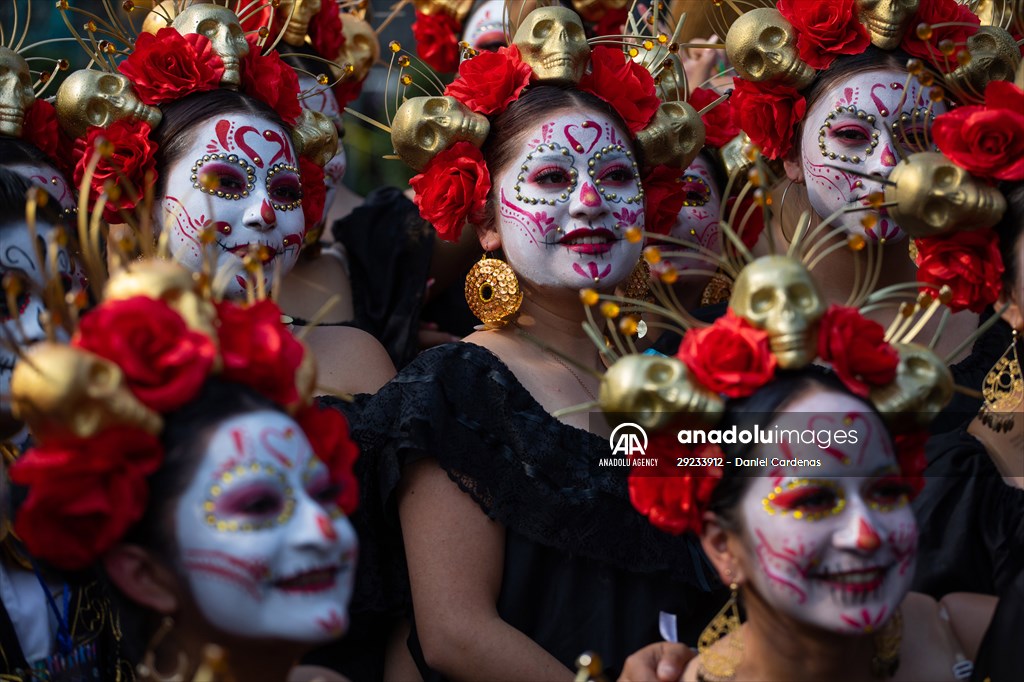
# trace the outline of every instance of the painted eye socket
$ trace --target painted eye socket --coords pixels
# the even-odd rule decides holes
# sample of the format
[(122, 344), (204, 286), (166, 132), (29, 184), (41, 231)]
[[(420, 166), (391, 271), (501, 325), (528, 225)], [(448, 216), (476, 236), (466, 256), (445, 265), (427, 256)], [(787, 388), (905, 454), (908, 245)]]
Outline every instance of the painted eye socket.
[(823, 479), (802, 479), (793, 481), (782, 487), (775, 487), (763, 501), (764, 510), (771, 514), (790, 515), (796, 519), (814, 521), (839, 513), (845, 508), (846, 500), (841, 488), (831, 480)]
[(869, 485), (865, 493), (866, 499), (874, 506), (891, 508), (905, 504), (913, 494), (913, 489), (910, 484), (900, 477), (894, 475), (885, 477)]
[(828, 488), (812, 486), (806, 486), (783, 493), (775, 497), (774, 504), (784, 509), (793, 510), (801, 510), (810, 512), (823, 511), (834, 507), (838, 498), (834, 490)]
[(897, 140), (900, 147), (908, 153), (914, 153), (922, 151), (926, 151), (930, 149), (925, 134), (925, 129), (919, 125), (912, 128), (905, 129), (899, 133)]
[(856, 124), (832, 129), (832, 137), (842, 143), (861, 146), (866, 143), (870, 142), (870, 135), (866, 130)]
[(602, 183), (617, 185), (624, 185), (634, 181), (634, 175), (626, 165), (616, 164), (602, 171), (599, 177)]
[(710, 199), (710, 188), (704, 179), (696, 175), (684, 175), (682, 179), (680, 190), (684, 195), (683, 207), (697, 207), (706, 205)]
[(205, 193), (221, 198), (236, 200), (247, 196), (254, 186), (255, 178), (255, 169), (236, 155), (218, 154), (220, 155), (206, 155), (194, 164), (191, 170), (191, 179), (194, 187)]
[[(9, 305), (7, 295), (0, 295), (0, 321), (4, 322), (13, 319), (14, 315)], [(29, 301), (29, 296), (27, 292), (21, 291), (15, 298), (14, 302), (19, 316), (23, 314), (27, 309)]]
[(221, 505), (222, 509), (227, 515), (260, 518), (276, 515), (282, 512), (284, 508), (285, 498), (281, 491), (272, 486), (265, 484), (254, 484), (238, 490), (232, 491), (222, 500)]
[(267, 177), (267, 189), (275, 209), (285, 211), (296, 209), (301, 205), (303, 194), (298, 168), (290, 164), (277, 164), (269, 169)]
[(567, 169), (556, 165), (551, 166), (545, 166), (538, 170), (531, 176), (530, 181), (533, 184), (555, 187), (563, 187), (568, 186), (571, 182), (570, 174)]

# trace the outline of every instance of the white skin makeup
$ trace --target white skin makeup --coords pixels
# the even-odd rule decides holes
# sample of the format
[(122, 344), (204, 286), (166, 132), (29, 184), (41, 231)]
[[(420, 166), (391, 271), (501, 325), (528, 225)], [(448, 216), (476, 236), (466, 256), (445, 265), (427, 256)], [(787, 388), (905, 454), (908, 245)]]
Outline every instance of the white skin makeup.
[(644, 225), (643, 202), (631, 139), (608, 117), (591, 111), (568, 112), (555, 112), (527, 135), (509, 166), (496, 179), (498, 223), (503, 253), (518, 276), (538, 287), (572, 288), (593, 287), (607, 289), (626, 279), (638, 261), (642, 244), (628, 242), (623, 236), (630, 227)]
[(336, 494), (325, 465), (315, 456), (301, 428), (290, 418), (275, 411), (258, 411), (227, 419), (216, 427), (191, 482), (180, 499), (175, 516), (180, 563), (196, 603), (211, 624), (226, 633), (247, 638), (316, 643), (334, 639), (346, 630), (358, 548), (355, 532), (334, 501)]
[(74, 192), (62, 174), (54, 168), (47, 165), (27, 164), (17, 164), (7, 167), (12, 171), (20, 175), (47, 192), (52, 198), (56, 200), (65, 215), (72, 213), (76, 207), (76, 200)]
[(881, 420), (863, 403), (845, 394), (814, 389), (789, 405), (771, 424), (782, 429), (857, 430), (858, 443), (833, 444), (823, 451), (815, 445), (757, 445), (753, 457), (821, 459), (822, 467), (790, 466), (768, 470), (767, 475), (753, 479), (739, 504), (747, 556), (745, 570), (754, 588), (772, 609), (815, 627), (841, 634), (859, 634), (877, 630), (892, 614), (908, 592), (914, 572), (918, 529), (906, 496), (908, 490), (898, 479), (899, 471), (891, 440)]
[[(304, 221), (301, 203), (302, 193), (297, 157), (288, 133), (279, 126), (259, 117), (243, 114), (229, 114), (204, 121), (191, 130), (192, 141), (186, 152), (166, 170), (166, 192), (159, 202), (164, 214), (157, 216), (157, 223), (169, 232), (169, 247), (174, 259), (194, 271), (200, 271), (202, 263), (201, 235), (206, 224), (213, 225), (216, 240), (217, 268), (232, 267), (236, 273), (225, 293), (229, 298), (244, 295), (246, 284), (241, 260), (253, 245), (262, 246), (264, 278), (268, 290), (276, 266), (285, 275), (294, 267), (303, 241)], [(215, 181), (210, 189), (200, 181), (211, 177)]]
[[(685, 195), (684, 204), (670, 233), (671, 236), (694, 244), (717, 254), (721, 253), (722, 246), (718, 223), (721, 206), (721, 197), (709, 162), (702, 156), (698, 156), (682, 175), (679, 191)], [(664, 256), (680, 271), (693, 270), (709, 270), (713, 267), (701, 260), (685, 255), (694, 250), (674, 244), (664, 244), (658, 246)], [(693, 280), (687, 278), (686, 282), (689, 286)]]
[(503, 24), (505, 0), (487, 0), (478, 5), (469, 15), (464, 25), (462, 40), (478, 51), (494, 51), (507, 44)]
[[(301, 107), (324, 114), (334, 123), (339, 133), (339, 140), (344, 134), (341, 109), (332, 88), (321, 85), (313, 78), (299, 73), (298, 77), (301, 92), (312, 94), (300, 100)], [(325, 205), (325, 215), (333, 204), (338, 190), (341, 186), (347, 169), (347, 160), (345, 148), (339, 141), (338, 150), (334, 157), (324, 166), (325, 182), (327, 189)]]
[[(825, 218), (844, 206), (869, 206), (867, 195), (884, 189), (881, 183), (855, 175), (849, 171), (886, 177), (904, 156), (929, 149), (924, 140), (924, 132), (930, 129), (933, 118), (947, 110), (944, 103), (933, 104), (929, 112), (928, 88), (922, 87), (904, 71), (893, 69), (876, 69), (852, 74), (816, 100), (805, 116), (801, 138), (801, 159), (810, 203), (819, 216)], [(870, 239), (902, 239), (904, 234), (883, 209), (842, 214), (832, 225), (843, 226), (848, 234), (861, 234)], [(862, 222), (866, 215), (877, 217), (877, 224), (867, 228)]]

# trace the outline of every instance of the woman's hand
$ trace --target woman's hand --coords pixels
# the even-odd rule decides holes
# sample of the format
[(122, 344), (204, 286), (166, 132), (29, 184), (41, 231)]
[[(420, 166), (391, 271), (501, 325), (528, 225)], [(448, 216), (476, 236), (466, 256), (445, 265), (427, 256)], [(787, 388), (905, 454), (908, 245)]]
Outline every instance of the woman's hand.
[(677, 682), (681, 680), (688, 663), (696, 656), (695, 652), (684, 644), (669, 642), (660, 642), (644, 647), (627, 658), (618, 682)]

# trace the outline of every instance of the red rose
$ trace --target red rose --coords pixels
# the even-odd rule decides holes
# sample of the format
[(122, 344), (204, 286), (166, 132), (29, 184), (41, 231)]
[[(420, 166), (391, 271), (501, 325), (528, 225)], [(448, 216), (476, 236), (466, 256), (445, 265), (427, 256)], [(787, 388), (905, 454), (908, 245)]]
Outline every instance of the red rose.
[(105, 302), (83, 317), (72, 344), (113, 362), (122, 369), (130, 391), (145, 405), (160, 413), (174, 411), (193, 399), (198, 393), (211, 370), (218, 351), (210, 338), (188, 328), (181, 316), (162, 301), (142, 296)]
[(767, 332), (755, 328), (730, 309), (710, 326), (700, 329), (691, 329), (685, 335), (677, 355), (687, 366), (701, 385), (715, 392), (733, 398), (748, 397), (773, 378), (777, 362), (771, 351)]
[(932, 131), (934, 142), (949, 159), (972, 174), (1004, 181), (1024, 181), (1024, 92), (1011, 82), (993, 81), (986, 86), (984, 106), (967, 106), (956, 108), (937, 117), (933, 125)]
[(355, 462), (359, 456), (358, 446), (350, 439), (348, 423), (345, 417), (336, 410), (314, 405), (301, 411), (296, 415), (296, 419), (308, 438), (317, 457), (326, 464), (330, 472), (332, 482), (338, 487), (337, 505), (349, 516), (357, 509), (359, 502), (359, 486), (353, 470)]
[(322, 168), (306, 157), (300, 156), (299, 162), (302, 185), (302, 207), (305, 221), (304, 234), (322, 221), (324, 217), (327, 188), (324, 181), (324, 172)]
[(582, 78), (579, 84), (580, 89), (591, 93), (612, 106), (633, 134), (645, 128), (652, 119), (661, 103), (657, 95), (655, 81), (648, 70), (628, 57), (618, 47), (598, 46), (591, 51), (591, 71)]
[(831, 364), (835, 373), (851, 392), (861, 397), (867, 397), (871, 386), (877, 386), (889, 383), (895, 378), (899, 359), (897, 351), (884, 340), (885, 331), (881, 325), (862, 316), (856, 308), (831, 305), (821, 320), (818, 335), (818, 356)]
[(141, 101), (148, 105), (156, 105), (176, 100), (193, 93), (218, 89), (224, 70), (223, 61), (213, 50), (211, 41), (203, 35), (193, 33), (184, 36), (172, 27), (164, 27), (155, 35), (144, 32), (139, 34), (134, 48), (129, 57), (120, 63), (118, 70), (132, 81), (133, 88)]
[(416, 41), (418, 56), (431, 68), (441, 73), (452, 73), (459, 69), (460, 51), (458, 40), (462, 26), (453, 18), (443, 13), (427, 15), (416, 10), (415, 15), (416, 19), (412, 26), (413, 35)]
[(313, 47), (318, 55), (326, 59), (333, 60), (338, 58), (345, 43), (341, 16), (336, 1), (323, 2), (321, 11), (312, 17), (308, 27), (308, 35)]
[(334, 86), (334, 92), (340, 109), (343, 109), (360, 96), (363, 86), (364, 81), (351, 77), (345, 77)]
[(853, 55), (863, 53), (870, 43), (869, 35), (858, 19), (855, 0), (778, 0), (777, 9), (797, 30), (797, 46), (800, 58), (810, 66), (819, 70), (828, 68), (838, 55)]
[(620, 9), (610, 8), (603, 15), (594, 25), (592, 35), (596, 37), (605, 36), (620, 36), (628, 32), (626, 25), (629, 17), (629, 10), (624, 7)]
[[(727, 99), (706, 113), (701, 117), (706, 129), (706, 144), (715, 147), (722, 147), (741, 133), (733, 118), (731, 99)], [(695, 88), (688, 98), (688, 102), (699, 112), (706, 106), (717, 100), (720, 95), (713, 90), (702, 88)]]
[[(903, 50), (913, 56), (930, 62), (945, 72), (954, 69), (959, 65), (955, 58), (947, 59), (938, 49), (938, 43), (948, 39), (961, 48), (966, 45), (967, 38), (974, 34), (980, 24), (980, 19), (965, 5), (960, 4), (955, 0), (921, 0), (916, 13), (909, 23), (901, 44)], [(930, 37), (923, 41), (916, 32), (921, 23), (933, 26)], [(957, 24), (933, 28), (937, 24), (950, 23)]]
[(519, 97), (522, 91), (530, 82), (533, 77), (532, 68), (521, 60), (518, 46), (501, 47), (495, 52), (483, 52), (474, 57), (463, 62), (459, 67), (459, 76), (445, 89), (444, 94), (455, 98), (477, 113), (490, 115), (502, 112)]
[(258, 34), (253, 34), (246, 37), (250, 47), (249, 53), (241, 62), (241, 88), (242, 92), (265, 103), (277, 112), (283, 121), (289, 125), (294, 125), (302, 110), (298, 100), (300, 89), (296, 72), (280, 58), (276, 51), (265, 56), (261, 54), (261, 48), (257, 46)]
[(74, 186), (80, 187), (87, 166), (94, 155), (99, 153), (99, 147), (109, 147), (112, 151), (111, 155), (98, 161), (90, 185), (91, 198), (90, 209), (96, 198), (110, 187), (111, 191), (103, 212), (104, 219), (111, 223), (122, 223), (126, 221), (119, 215), (121, 210), (128, 212), (134, 210), (138, 198), (143, 196), (157, 180), (155, 157), (158, 145), (148, 137), (151, 131), (148, 124), (130, 119), (122, 119), (105, 128), (91, 126), (82, 146), (84, 152), (77, 162), (74, 172)]
[(1001, 292), (1004, 267), (998, 246), (998, 236), (990, 229), (972, 231), (958, 231), (948, 235), (925, 238), (915, 240), (918, 252), (916, 262), (918, 266), (917, 280), (925, 285), (921, 289), (934, 297), (938, 297), (938, 289), (947, 284), (952, 290), (952, 297), (947, 306), (955, 312), (967, 309), (979, 313), (998, 299)]
[(668, 235), (674, 227), (686, 197), (680, 186), (681, 179), (679, 170), (662, 164), (651, 170), (642, 180), (645, 207), (644, 220), (644, 227), (647, 232), (663, 235)]
[[(628, 481), (630, 499), (634, 507), (657, 528), (676, 535), (686, 532), (700, 533), (703, 525), (703, 513), (707, 510), (713, 493), (722, 476), (722, 468), (713, 466), (682, 468), (675, 466), (677, 457), (690, 453), (680, 451), (681, 446), (675, 441), (672, 434), (655, 434), (646, 453), (657, 460), (657, 466), (633, 466)], [(723, 453), (717, 445), (706, 444), (695, 447), (692, 456), (723, 458)]]
[(734, 123), (747, 134), (765, 157), (775, 159), (785, 156), (791, 150), (796, 134), (797, 126), (806, 114), (806, 99), (796, 90), (786, 85), (767, 83), (752, 83), (740, 78), (734, 78), (735, 88), (732, 97)]
[(54, 106), (45, 100), (37, 99), (27, 110), (24, 118), (22, 138), (36, 147), (50, 159), (58, 159), (59, 128)]
[(41, 446), (28, 450), (10, 468), (11, 481), (29, 488), (28, 496), (17, 512), (14, 528), (31, 555), (67, 570), (85, 569), (121, 539), (130, 527), (143, 516), (148, 498), (148, 486), (145, 478), (159, 467), (163, 457), (161, 445), (155, 437), (143, 431), (120, 427), (109, 429), (92, 438), (63, 447)]
[(280, 309), (271, 300), (263, 300), (247, 307), (225, 301), (217, 304), (219, 344), (223, 361), (223, 376), (225, 380), (247, 385), (276, 403), (285, 406), (297, 404), (302, 398), (296, 387), (296, 374), (307, 351), (282, 323)]
[(930, 433), (925, 429), (895, 435), (894, 444), (901, 480), (907, 484), (911, 490), (910, 499), (916, 497), (924, 487), (924, 472), (927, 466), (927, 459), (925, 453), (925, 447), (930, 437)]
[(414, 200), (423, 218), (432, 224), (443, 241), (458, 242), (466, 220), (479, 221), (483, 219), (487, 200), (491, 185), (489, 173), (479, 149), (467, 142), (459, 142), (433, 158), (421, 174), (414, 176), (409, 182), (415, 193)]

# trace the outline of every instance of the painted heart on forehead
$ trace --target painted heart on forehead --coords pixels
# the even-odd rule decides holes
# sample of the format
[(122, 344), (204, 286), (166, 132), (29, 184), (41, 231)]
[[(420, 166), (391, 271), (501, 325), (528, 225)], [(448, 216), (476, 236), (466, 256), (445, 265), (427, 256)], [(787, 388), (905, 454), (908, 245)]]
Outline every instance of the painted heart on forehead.
[[(847, 431), (856, 430), (860, 445), (854, 460), (831, 444), (820, 450), (832, 456), (845, 465), (855, 464), (859, 466), (863, 462), (868, 448), (872, 441), (873, 430), (872, 423), (862, 413), (850, 413), (840, 418), (830, 415), (816, 415), (810, 419), (808, 426), (812, 431), (826, 430), (832, 433), (841, 430)], [(890, 448), (886, 447), (887, 452), (891, 452)], [(854, 423), (859, 425), (854, 427)]]
[[(575, 151), (589, 154), (594, 148), (600, 140), (602, 136), (602, 129), (600, 125), (593, 121), (588, 119), (580, 125), (574, 124), (565, 125), (563, 133), (572, 146)], [(580, 138), (585, 140), (589, 139), (587, 144), (580, 143)]]
[[(294, 163), (294, 159), (291, 146), (278, 131), (270, 129), (263, 130), (262, 134), (256, 127), (249, 125), (236, 127), (234, 123), (221, 119), (214, 128), (218, 139), (209, 141), (207, 145), (207, 152), (213, 154), (224, 150), (233, 151), (237, 149), (245, 153), (259, 169), (272, 165), (283, 159), (289, 163)], [(254, 135), (275, 146), (274, 154), (268, 162), (260, 156), (246, 139), (246, 135)]]
[(297, 431), (292, 427), (288, 427), (282, 430), (267, 427), (259, 433), (259, 442), (272, 456), (286, 468), (292, 468), (299, 460), (301, 454), (308, 448), (298, 436)]

